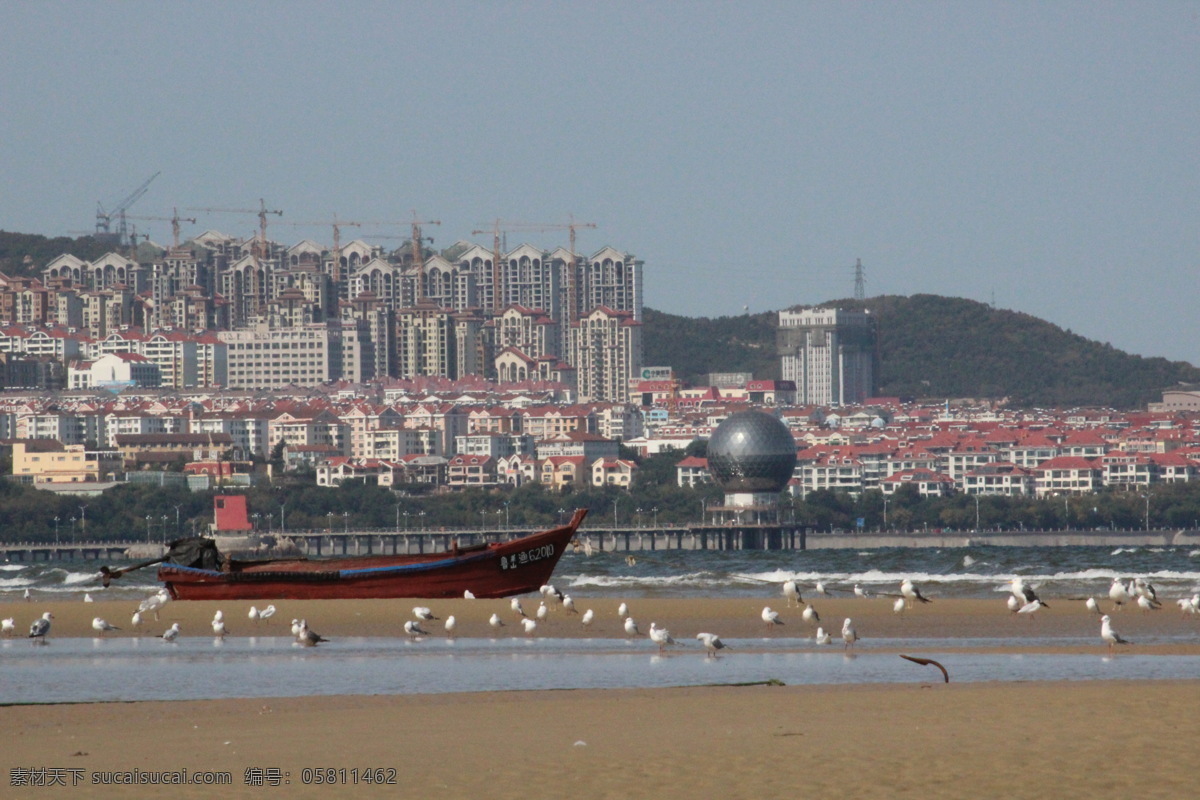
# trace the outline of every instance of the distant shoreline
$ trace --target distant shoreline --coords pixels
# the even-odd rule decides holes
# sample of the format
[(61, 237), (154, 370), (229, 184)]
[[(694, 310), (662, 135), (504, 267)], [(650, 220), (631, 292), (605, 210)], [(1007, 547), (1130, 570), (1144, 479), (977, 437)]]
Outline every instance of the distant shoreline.
[(1122, 547), (1169, 546), (1200, 546), (1200, 529), (1172, 529), (1159, 531), (1063, 530), (1030, 532), (1020, 531), (975, 531), (892, 533), (828, 534), (808, 532), (805, 537), (805, 550), (833, 549), (950, 548), (990, 546), (1005, 547), (1053, 547), (1076, 546)]

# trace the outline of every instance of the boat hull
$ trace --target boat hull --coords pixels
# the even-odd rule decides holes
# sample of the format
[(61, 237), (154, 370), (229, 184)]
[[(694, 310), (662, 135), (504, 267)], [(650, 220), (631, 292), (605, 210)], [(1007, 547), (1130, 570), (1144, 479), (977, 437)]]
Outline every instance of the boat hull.
[(580, 509), (569, 524), (507, 542), (417, 556), (343, 558), (327, 560), (274, 561), (250, 565), (230, 571), (203, 570), (165, 562), (159, 567), (158, 577), (175, 600), (217, 600), (435, 598), (463, 597), (466, 590), (479, 598), (505, 597), (535, 591), (547, 582), (587, 511)]

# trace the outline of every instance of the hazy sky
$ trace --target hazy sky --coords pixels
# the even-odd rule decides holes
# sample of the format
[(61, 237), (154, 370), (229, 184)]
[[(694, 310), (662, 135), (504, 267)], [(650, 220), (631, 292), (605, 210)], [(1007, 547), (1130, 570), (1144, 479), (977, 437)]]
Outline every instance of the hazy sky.
[[(868, 295), (930, 293), (966, 297), (1033, 314), (1124, 350), (1200, 363), (1200, 323), (1196, 290), (1200, 261), (1200, 2), (985, 3), (607, 2), (240, 2), (0, 3), (0, 229), (53, 235), (93, 228), (96, 201), (114, 202), (159, 169), (162, 173), (131, 213), (169, 216), (172, 206), (256, 207), (260, 196), (290, 220), (431, 218), (437, 248), (463, 238), (494, 220), (596, 222), (578, 238), (585, 254), (608, 243), (644, 259), (646, 305), (691, 316), (736, 314), (852, 296), (855, 258), (866, 267)], [(183, 230), (250, 235), (254, 218), (212, 214)], [(330, 228), (274, 228), (272, 239), (332, 241)], [(566, 245), (565, 232), (510, 234), (507, 244)], [(162, 244), (170, 241), (169, 224), (138, 223)]]

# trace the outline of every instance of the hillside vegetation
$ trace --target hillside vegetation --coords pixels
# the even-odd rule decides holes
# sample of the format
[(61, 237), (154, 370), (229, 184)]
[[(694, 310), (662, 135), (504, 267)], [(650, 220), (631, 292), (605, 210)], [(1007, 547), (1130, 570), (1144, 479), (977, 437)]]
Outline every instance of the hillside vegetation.
[[(103, 243), (90, 236), (75, 238), (63, 237), (49, 238), (41, 235), (17, 233), (0, 230), (0, 271), (11, 277), (39, 276), (41, 268), (62, 254), (70, 254), (86, 261), (94, 260), (118, 248), (112, 243)], [(26, 255), (30, 257), (29, 267), (24, 264)]]
[[(1200, 370), (1187, 363), (1131, 355), (1026, 314), (994, 308), (974, 301), (930, 295), (876, 297), (862, 301), (840, 300), (826, 305), (850, 309), (867, 308), (877, 319), (880, 347), (879, 395), (909, 398), (1007, 398), (1011, 406), (1098, 406), (1133, 409), (1161, 399), (1161, 390), (1182, 382), (1200, 382)], [(686, 318), (645, 309), (644, 356), (647, 365), (672, 365), (680, 377), (693, 381), (710, 372), (753, 371), (758, 378), (778, 378), (779, 366), (775, 351), (775, 313), (708, 319)]]

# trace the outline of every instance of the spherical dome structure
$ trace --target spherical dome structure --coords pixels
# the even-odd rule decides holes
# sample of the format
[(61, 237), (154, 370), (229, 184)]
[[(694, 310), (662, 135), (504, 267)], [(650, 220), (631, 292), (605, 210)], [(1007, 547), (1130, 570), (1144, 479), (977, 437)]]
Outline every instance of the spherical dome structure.
[(708, 442), (707, 455), (709, 471), (717, 485), (727, 493), (777, 493), (782, 491), (791, 477), (797, 459), (795, 441), (789, 429), (780, 419), (762, 411), (752, 410), (733, 414), (720, 423)]

